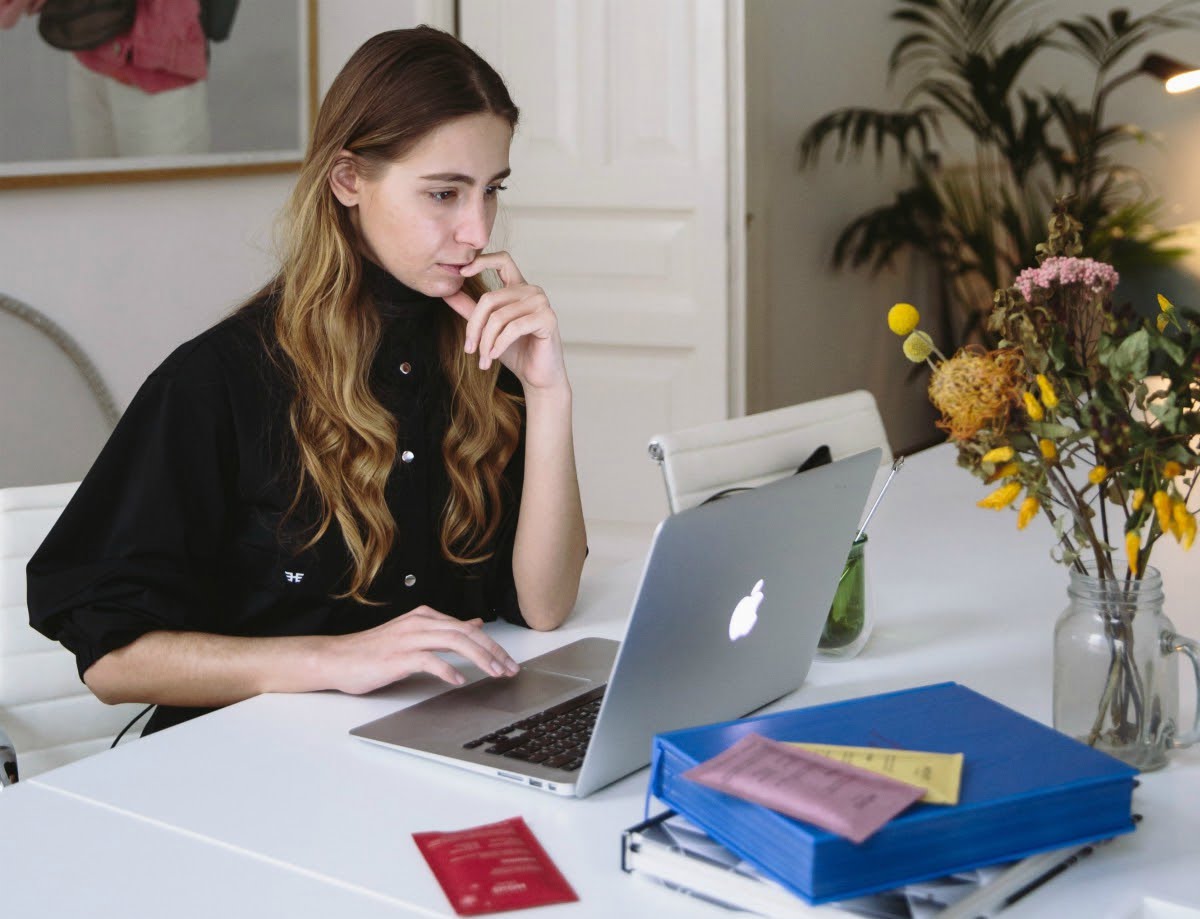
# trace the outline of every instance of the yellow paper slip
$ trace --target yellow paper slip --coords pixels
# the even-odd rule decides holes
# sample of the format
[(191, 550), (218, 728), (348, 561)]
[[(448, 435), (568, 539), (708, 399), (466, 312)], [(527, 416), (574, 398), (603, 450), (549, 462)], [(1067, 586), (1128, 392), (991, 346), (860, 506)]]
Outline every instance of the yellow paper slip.
[(958, 803), (963, 761), (963, 754), (946, 754), (882, 748), (845, 746), (798, 742), (791, 742), (796, 746), (810, 752), (833, 759), (924, 788), (926, 792), (921, 802), (953, 805)]

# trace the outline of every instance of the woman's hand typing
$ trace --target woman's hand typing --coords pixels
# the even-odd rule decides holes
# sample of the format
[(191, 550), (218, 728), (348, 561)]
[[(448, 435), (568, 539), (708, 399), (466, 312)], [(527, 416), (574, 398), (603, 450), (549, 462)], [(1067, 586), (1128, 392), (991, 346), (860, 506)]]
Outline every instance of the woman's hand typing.
[(483, 631), (481, 619), (461, 621), (424, 605), (368, 630), (330, 638), (323, 651), (321, 667), (329, 687), (353, 694), (366, 693), (417, 673), (429, 673), (453, 685), (462, 685), (466, 678), (437, 652), (453, 652), (475, 664), (486, 674), (497, 676), (513, 676), (519, 669), (517, 663)]

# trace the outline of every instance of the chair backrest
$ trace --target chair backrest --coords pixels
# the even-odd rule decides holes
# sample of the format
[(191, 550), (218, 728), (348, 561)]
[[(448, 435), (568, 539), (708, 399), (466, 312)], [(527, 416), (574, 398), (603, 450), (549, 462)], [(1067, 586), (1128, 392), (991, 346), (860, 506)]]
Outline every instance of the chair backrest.
[(757, 486), (795, 472), (817, 447), (827, 444), (835, 460), (878, 446), (883, 450), (882, 464), (890, 465), (892, 457), (886, 434), (874, 397), (864, 389), (809, 402), (654, 436), (649, 445), (650, 456), (661, 464), (671, 513), (698, 505), (718, 491), (737, 486)]
[(61, 327), (29, 305), (0, 293), (0, 364), (5, 396), (0, 405), (0, 487), (57, 483), (78, 479), (86, 473), (111, 432), (118, 415), (113, 399), (90, 359)]
[(16, 751), (21, 779), (107, 748), (116, 734), (142, 707), (136, 704), (109, 706), (99, 702), (79, 679), (74, 656), (58, 644), (47, 639), (28, 625), (25, 566), (77, 488), (78, 483), (61, 484), (0, 489), (0, 728), (7, 732)]

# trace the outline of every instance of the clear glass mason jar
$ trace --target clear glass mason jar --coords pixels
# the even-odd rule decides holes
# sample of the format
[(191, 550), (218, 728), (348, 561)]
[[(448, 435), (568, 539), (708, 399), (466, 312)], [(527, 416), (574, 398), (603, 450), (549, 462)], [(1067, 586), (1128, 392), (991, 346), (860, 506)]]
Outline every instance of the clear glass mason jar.
[(873, 624), (873, 594), (869, 589), (864, 552), (868, 537), (864, 533), (853, 542), (818, 644), (817, 657), (821, 660), (848, 660), (859, 653), (868, 640)]
[[(1105, 578), (1070, 570), (1069, 603), (1056, 622), (1054, 637), (1054, 675), (1053, 722), (1056, 729), (1146, 772), (1163, 767), (1170, 749), (1191, 745), (1200, 735), (1200, 707), (1191, 729), (1182, 733), (1178, 726), (1179, 706), (1178, 652), (1189, 657), (1196, 673), (1198, 702), (1200, 698), (1200, 644), (1178, 635), (1164, 612), (1161, 574), (1151, 566), (1141, 579)], [(1126, 570), (1124, 559), (1114, 559), (1113, 570), (1123, 575)], [(1089, 572), (1098, 570), (1089, 563)]]

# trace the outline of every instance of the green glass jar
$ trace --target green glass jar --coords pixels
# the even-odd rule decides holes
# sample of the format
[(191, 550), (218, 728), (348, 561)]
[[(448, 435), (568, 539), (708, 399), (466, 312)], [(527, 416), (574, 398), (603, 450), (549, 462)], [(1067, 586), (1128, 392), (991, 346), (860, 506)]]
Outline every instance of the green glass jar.
[(866, 534), (862, 534), (853, 543), (835, 593), (818, 645), (818, 660), (847, 660), (857, 655), (868, 640), (873, 622), (871, 598), (865, 571), (865, 558)]

